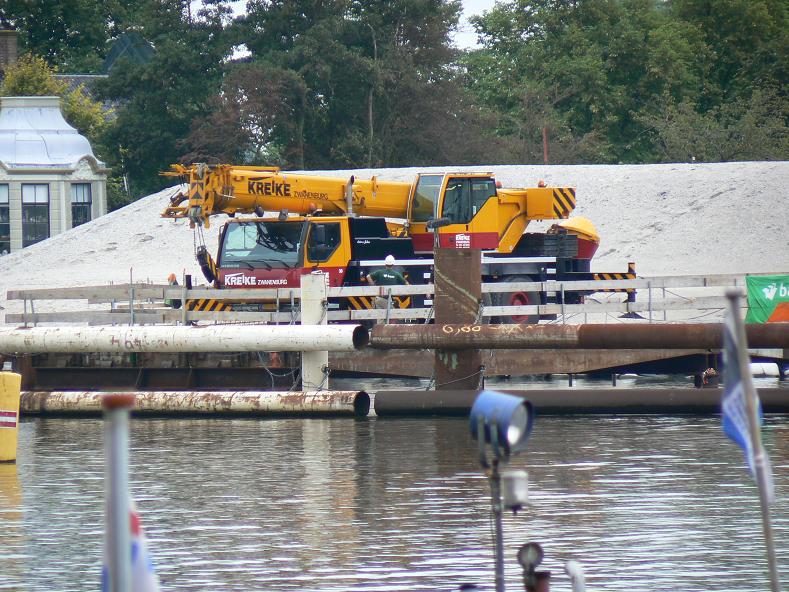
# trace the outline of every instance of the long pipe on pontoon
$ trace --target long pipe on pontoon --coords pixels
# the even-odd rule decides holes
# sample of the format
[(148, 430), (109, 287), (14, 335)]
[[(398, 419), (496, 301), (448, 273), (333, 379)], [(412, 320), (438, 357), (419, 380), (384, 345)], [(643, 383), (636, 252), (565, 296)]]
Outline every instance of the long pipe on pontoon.
[[(323, 390), (302, 392), (236, 391), (139, 391), (135, 393), (132, 411), (135, 415), (168, 416), (177, 415), (200, 416), (322, 416), (337, 415), (363, 417), (368, 415), (371, 404), (370, 396), (364, 391), (341, 391)], [(103, 398), (119, 394), (112, 392), (82, 391), (22, 391), (20, 408), (25, 415), (95, 415), (100, 413)]]
[(7, 354), (42, 353), (142, 353), (146, 352), (169, 353), (196, 352), (289, 351), (352, 351), (365, 346), (368, 341), (368, 332), (364, 327), (351, 325), (212, 325), (208, 326), (125, 326), (91, 327), (66, 326), (19, 328), (0, 327), (0, 352)]
[[(693, 324), (637, 324), (529, 325), (530, 324), (484, 325), (437, 324), (433, 325), (377, 325), (371, 331), (369, 345), (374, 348), (385, 349), (573, 349), (717, 349), (723, 348), (723, 325), (715, 323), (697, 323)], [(789, 348), (789, 324), (783, 323), (757, 324), (747, 325), (746, 330), (749, 348)]]

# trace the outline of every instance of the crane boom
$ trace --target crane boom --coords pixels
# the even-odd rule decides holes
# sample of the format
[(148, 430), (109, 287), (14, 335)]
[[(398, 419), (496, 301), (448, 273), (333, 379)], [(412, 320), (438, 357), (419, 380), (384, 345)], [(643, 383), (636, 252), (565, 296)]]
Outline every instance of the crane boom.
[[(164, 217), (179, 218), (188, 217), (191, 224), (209, 227), (210, 216), (219, 214), (254, 213), (260, 209), (267, 211), (285, 211), (296, 214), (359, 215), (404, 218), (407, 212), (411, 183), (390, 181), (379, 181), (375, 176), (368, 180), (359, 180), (351, 176), (347, 179), (295, 173), (286, 173), (275, 167), (255, 167), (195, 164), (189, 167), (172, 165), (173, 171), (165, 174), (184, 177), (188, 184), (188, 192), (176, 196), (164, 213)], [(180, 204), (188, 200), (186, 207)]]

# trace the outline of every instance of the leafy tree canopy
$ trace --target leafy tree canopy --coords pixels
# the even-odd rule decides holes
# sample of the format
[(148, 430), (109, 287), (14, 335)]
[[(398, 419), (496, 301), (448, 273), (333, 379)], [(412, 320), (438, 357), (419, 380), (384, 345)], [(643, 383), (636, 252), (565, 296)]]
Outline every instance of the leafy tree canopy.
[[(524, 158), (534, 158), (542, 128), (547, 129), (554, 140), (554, 162), (648, 162), (667, 157), (654, 138), (660, 135), (661, 114), (690, 105), (701, 115), (719, 119), (723, 113), (745, 112), (741, 109), (723, 108), (724, 104), (750, 96), (759, 85), (772, 86), (785, 74), (785, 8), (770, 0), (709, 2), (682, 0), (666, 3), (655, 0), (584, 0), (561, 2), (554, 0), (516, 0), (501, 3), (474, 23), (485, 45), (465, 58), (469, 83), (481, 101), (494, 105), (500, 114), (499, 133), (520, 143)], [(762, 122), (773, 126), (774, 119)]]
[(101, 104), (89, 98), (84, 92), (82, 86), (69, 91), (67, 82), (54, 78), (56, 71), (41, 58), (26, 54), (22, 54), (17, 63), (6, 68), (4, 78), (0, 86), (0, 96), (59, 96), (62, 100), (62, 111), (66, 120), (89, 139), (98, 155), (102, 152), (99, 140), (107, 125), (107, 115), (103, 110)]

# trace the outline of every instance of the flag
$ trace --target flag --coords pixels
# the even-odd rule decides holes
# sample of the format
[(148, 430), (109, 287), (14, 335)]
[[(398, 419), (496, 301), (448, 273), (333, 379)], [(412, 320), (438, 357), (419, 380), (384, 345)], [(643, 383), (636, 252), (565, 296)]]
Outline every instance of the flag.
[(789, 275), (771, 275), (767, 276), (746, 276), (748, 312), (744, 322), (748, 323), (783, 322), (789, 321)]
[[(747, 356), (746, 350), (747, 344), (739, 342), (738, 317), (730, 310), (726, 316), (724, 327), (724, 392), (721, 405), (723, 432), (743, 449), (746, 462), (752, 475), (756, 478), (757, 454), (764, 467), (768, 497), (771, 501), (774, 495), (771, 469), (769, 459), (762, 449), (759, 434), (752, 434), (748, 414), (747, 396), (753, 396), (757, 418), (757, 424), (761, 426), (763, 419), (760, 401), (753, 387), (750, 376), (742, 377), (739, 355)], [(758, 449), (754, 451), (754, 442), (756, 441)]]
[(139, 517), (134, 502), (132, 502), (130, 511), (131, 541), (131, 557), (132, 592), (160, 592), (159, 582), (152, 559), (149, 553), (146, 539), (141, 526)]
[[(131, 592), (160, 592), (159, 581), (151, 558), (149, 554), (147, 544), (133, 499), (130, 504), (131, 581)], [(109, 570), (106, 560), (102, 570), (102, 592), (109, 592)]]

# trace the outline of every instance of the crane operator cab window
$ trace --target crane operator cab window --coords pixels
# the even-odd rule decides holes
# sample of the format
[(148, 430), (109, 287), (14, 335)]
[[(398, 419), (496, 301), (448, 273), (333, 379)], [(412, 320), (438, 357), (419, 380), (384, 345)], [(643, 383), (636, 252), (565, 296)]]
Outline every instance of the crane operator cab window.
[(313, 262), (323, 262), (327, 261), (340, 245), (341, 237), (341, 232), (340, 223), (336, 222), (334, 223), (311, 223), (307, 243), (307, 258)]
[(442, 216), (449, 219), (452, 224), (468, 224), (489, 198), (496, 195), (495, 181), (490, 178), (470, 178), (454, 177), (449, 179), (444, 196)]
[(301, 225), (285, 222), (243, 222), (228, 224), (222, 241), (220, 256), (220, 265), (225, 268), (237, 268), (241, 267), (254, 268), (294, 268), (298, 263), (298, 250), (301, 231)]
[(435, 217), (437, 204), (440, 190), (443, 180), (443, 175), (427, 175), (420, 175), (415, 191), (412, 207), (412, 220), (416, 222), (425, 222)]

